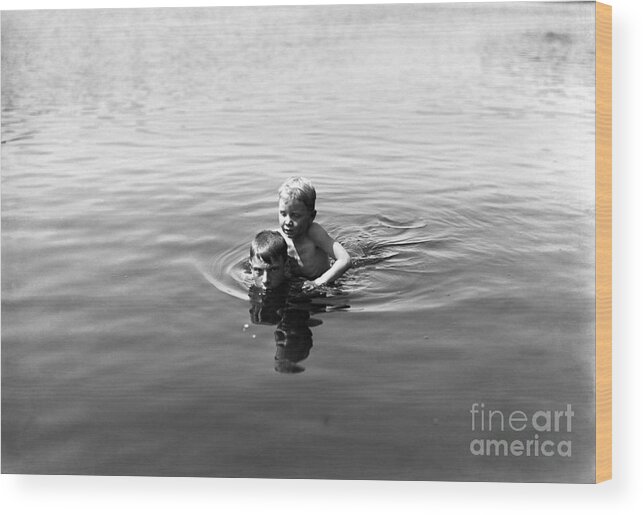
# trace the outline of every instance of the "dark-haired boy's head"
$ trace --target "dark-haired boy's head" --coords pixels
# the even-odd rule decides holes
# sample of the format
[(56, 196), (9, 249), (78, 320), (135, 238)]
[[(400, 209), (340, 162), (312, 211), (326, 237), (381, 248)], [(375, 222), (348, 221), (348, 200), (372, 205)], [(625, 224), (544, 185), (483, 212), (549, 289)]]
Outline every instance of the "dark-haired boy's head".
[(251, 244), (250, 251), (250, 263), (252, 275), (256, 285), (268, 289), (275, 288), (281, 285), (286, 278), (286, 265), (288, 258), (288, 249), (287, 244), (283, 237), (278, 231), (262, 231), (256, 235)]

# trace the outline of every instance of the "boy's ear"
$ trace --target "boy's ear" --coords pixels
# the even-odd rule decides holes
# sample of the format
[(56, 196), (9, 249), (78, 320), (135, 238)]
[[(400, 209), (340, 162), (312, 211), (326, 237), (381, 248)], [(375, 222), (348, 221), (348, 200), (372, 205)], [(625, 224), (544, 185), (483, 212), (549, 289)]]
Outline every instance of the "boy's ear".
[(311, 221), (315, 221), (314, 220), (316, 216), (317, 212), (316, 210), (312, 210), (311, 215)]

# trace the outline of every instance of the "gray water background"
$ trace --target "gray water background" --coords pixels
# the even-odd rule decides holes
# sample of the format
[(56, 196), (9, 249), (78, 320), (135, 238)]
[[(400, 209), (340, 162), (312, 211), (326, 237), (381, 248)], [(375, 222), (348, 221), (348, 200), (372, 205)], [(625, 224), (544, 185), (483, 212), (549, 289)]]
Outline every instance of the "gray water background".
[[(24, 473), (541, 481), (589, 481), (593, 480), (594, 338), (594, 3), (467, 4), (2, 12), (2, 471)], [(252, 324), (239, 266), (254, 233), (277, 225), (277, 187), (292, 173), (310, 177), (318, 189), (318, 221), (366, 263), (349, 273), (327, 312), (313, 316), (322, 323), (311, 328), (313, 345), (300, 375), (276, 373), (274, 326)], [(575, 409), (572, 458), (472, 457), (470, 407), (475, 401), (503, 410), (559, 409), (569, 402)]]

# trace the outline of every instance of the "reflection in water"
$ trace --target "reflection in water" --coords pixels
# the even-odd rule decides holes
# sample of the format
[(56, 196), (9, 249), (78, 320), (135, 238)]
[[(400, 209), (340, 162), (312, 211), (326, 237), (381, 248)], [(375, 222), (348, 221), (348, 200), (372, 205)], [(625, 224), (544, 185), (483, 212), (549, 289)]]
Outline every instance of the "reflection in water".
[(277, 325), (277, 329), (274, 334), (277, 347), (275, 357), (275, 370), (281, 373), (296, 373), (304, 371), (304, 367), (299, 363), (307, 358), (310, 352), (312, 345), (312, 332), (309, 327), (310, 317), (310, 313), (305, 310), (288, 308), (283, 311), (283, 316)]
[(274, 334), (276, 347), (275, 360), (275, 371), (282, 373), (300, 373), (306, 369), (299, 363), (308, 357), (313, 344), (311, 327), (322, 324), (322, 320), (311, 318), (313, 314), (330, 311), (348, 309), (348, 305), (338, 305), (319, 302), (326, 293), (322, 291), (304, 292), (301, 288), (301, 283), (294, 282), (290, 284), (285, 283), (276, 289), (265, 290), (256, 286), (251, 286), (248, 293), (251, 305), (249, 312), (251, 321), (254, 325), (277, 325)]

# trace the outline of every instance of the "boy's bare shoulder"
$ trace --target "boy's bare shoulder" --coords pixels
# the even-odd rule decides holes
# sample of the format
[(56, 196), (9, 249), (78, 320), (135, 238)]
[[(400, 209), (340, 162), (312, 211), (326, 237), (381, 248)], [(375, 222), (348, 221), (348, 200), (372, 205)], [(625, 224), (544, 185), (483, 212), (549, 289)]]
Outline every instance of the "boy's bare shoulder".
[(332, 249), (335, 241), (319, 223), (313, 223), (310, 228), (308, 232), (308, 237), (313, 243), (316, 247), (321, 249), (328, 255), (332, 255)]
[(313, 222), (310, 227), (308, 231), (308, 235), (313, 239), (317, 239), (321, 238), (329, 236), (328, 235), (328, 234), (324, 228), (318, 223), (317, 222)]

